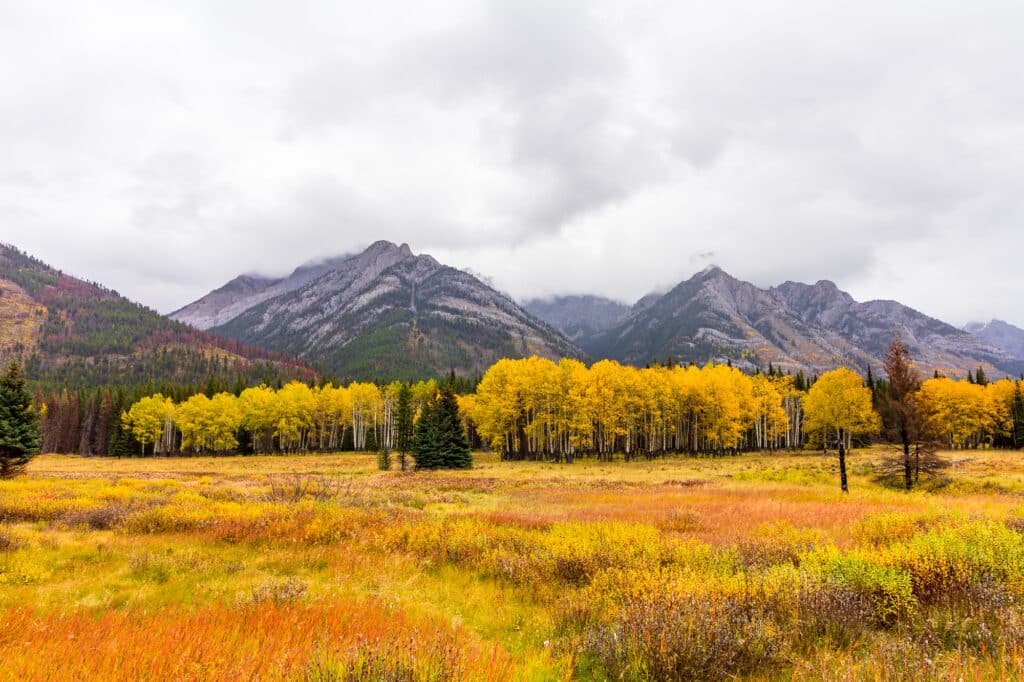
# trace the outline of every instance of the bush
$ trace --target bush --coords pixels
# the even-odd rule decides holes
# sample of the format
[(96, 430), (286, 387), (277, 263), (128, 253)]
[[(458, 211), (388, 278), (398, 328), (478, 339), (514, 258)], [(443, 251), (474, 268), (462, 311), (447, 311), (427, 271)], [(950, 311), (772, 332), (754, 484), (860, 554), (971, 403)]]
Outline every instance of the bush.
[(835, 558), (828, 567), (827, 578), (834, 582), (838, 587), (849, 590), (868, 599), (872, 605), (875, 618), (880, 626), (891, 627), (915, 613), (916, 604), (910, 576), (898, 569), (878, 565), (853, 554)]
[(764, 668), (776, 663), (781, 649), (782, 636), (775, 626), (751, 604), (739, 599), (704, 595), (663, 594), (629, 597), (612, 622), (589, 628), (583, 636), (584, 652), (599, 662), (605, 672), (612, 678), (634, 680), (705, 680), (726, 679)]
[(269, 579), (253, 587), (247, 595), (241, 596), (238, 600), (239, 605), (256, 605), (270, 603), (277, 605), (292, 603), (299, 601), (305, 597), (308, 587), (306, 582), (294, 577), (290, 577), (282, 579)]
[(431, 646), (424, 647), (412, 639), (403, 642), (373, 643), (367, 641), (359, 643), (342, 656), (316, 655), (303, 676), (308, 682), (359, 682), (372, 680), (382, 682), (443, 682), (466, 679), (466, 673), (462, 655), (452, 636), (437, 636)]

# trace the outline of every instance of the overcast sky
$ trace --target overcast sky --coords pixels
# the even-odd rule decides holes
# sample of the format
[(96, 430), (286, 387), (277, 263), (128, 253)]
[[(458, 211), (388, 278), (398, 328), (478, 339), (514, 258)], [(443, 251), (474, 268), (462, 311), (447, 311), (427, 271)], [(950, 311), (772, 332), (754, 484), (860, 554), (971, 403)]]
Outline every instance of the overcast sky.
[(564, 293), (597, 293), (627, 301), (677, 282), (712, 263), (760, 285), (831, 278), (858, 298), (894, 298), (954, 323), (998, 317), (1024, 325), (1024, 4), (1016, 0), (660, 2), (535, 1), (395, 2), (105, 1), (0, 0), (0, 238), (78, 276), (98, 281), (165, 313), (180, 307), (242, 272), (285, 273), (306, 260), (353, 251), (381, 238), (408, 244), (447, 263), (480, 273), (517, 298)]

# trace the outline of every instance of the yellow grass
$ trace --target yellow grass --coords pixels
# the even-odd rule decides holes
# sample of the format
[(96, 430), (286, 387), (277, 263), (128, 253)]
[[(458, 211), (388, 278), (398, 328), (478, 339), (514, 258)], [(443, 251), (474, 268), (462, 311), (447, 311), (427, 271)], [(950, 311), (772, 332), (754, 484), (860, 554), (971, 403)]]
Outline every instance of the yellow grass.
[(839, 493), (834, 459), (811, 453), (561, 465), (503, 462), (478, 452), (471, 471), (418, 473), (378, 472), (374, 455), (125, 459), (40, 455), (22, 478), (0, 483), (0, 679), (375, 679), (444, 680), (664, 679), (726, 675), (756, 679), (1016, 678), (1024, 673), (1024, 620), (1017, 605), (1024, 594), (1024, 455), (990, 451), (949, 454), (958, 461), (945, 480), (909, 494), (873, 479), (873, 468), (882, 451), (853, 453), (850, 495)]

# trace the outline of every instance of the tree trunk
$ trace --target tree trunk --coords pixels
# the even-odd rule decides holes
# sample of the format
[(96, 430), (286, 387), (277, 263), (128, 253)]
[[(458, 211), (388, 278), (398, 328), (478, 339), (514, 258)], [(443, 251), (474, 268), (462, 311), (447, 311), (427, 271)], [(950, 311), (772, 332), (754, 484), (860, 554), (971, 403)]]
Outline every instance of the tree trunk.
[(848, 485), (846, 465), (846, 449), (843, 429), (839, 429), (839, 446), (838, 446), (840, 470), (841, 486), (842, 491), (848, 493)]
[(911, 448), (910, 443), (906, 429), (901, 430), (901, 437), (903, 445), (904, 465), (905, 489), (909, 491), (913, 485), (913, 465), (911, 455)]

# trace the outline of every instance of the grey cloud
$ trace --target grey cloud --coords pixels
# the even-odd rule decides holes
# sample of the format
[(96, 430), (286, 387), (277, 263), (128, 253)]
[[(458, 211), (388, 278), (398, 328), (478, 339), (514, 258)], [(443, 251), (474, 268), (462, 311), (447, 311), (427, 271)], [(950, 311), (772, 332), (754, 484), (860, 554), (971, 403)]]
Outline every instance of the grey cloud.
[(350, 251), (384, 237), (484, 274), (516, 296), (592, 291), (628, 301), (713, 263), (760, 284), (831, 277), (858, 296), (896, 298), (956, 322), (989, 315), (1024, 323), (1016, 278), (1024, 205), (1017, 185), (1024, 170), (1022, 5), (994, 0), (919, 4), (722, 1), (718, 3), (449, 0), (429, 4), (298, 1), (286, 7), (237, 1), (144, 6), (124, 1), (89, 7), (22, 0), (0, 5), (0, 98), (15, 105), (0, 107), (0, 236), (71, 272), (99, 280), (166, 312), (245, 271), (284, 273), (303, 261)]

